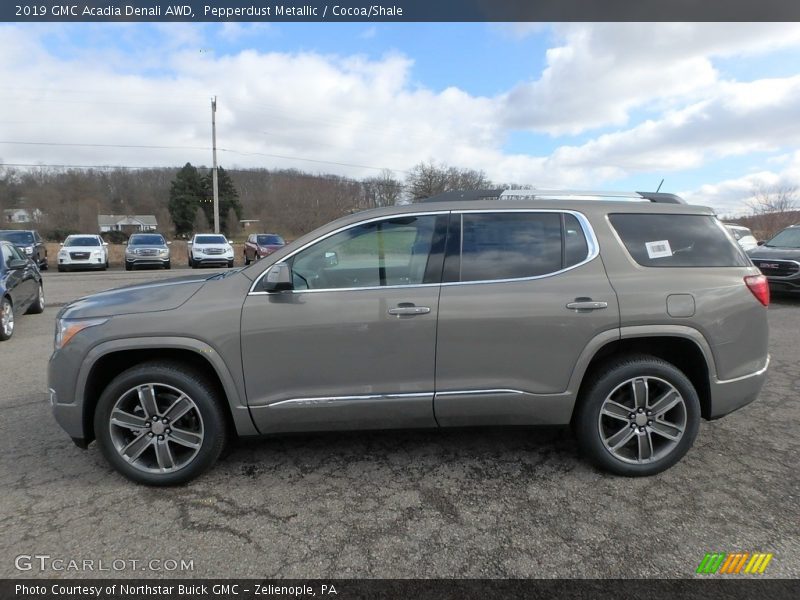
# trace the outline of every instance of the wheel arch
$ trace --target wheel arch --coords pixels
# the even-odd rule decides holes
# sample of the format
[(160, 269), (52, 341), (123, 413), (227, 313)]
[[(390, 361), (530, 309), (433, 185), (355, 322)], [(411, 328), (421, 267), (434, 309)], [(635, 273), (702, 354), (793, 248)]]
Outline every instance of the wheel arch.
[(77, 384), (77, 397), (83, 400), (82, 419), (86, 442), (92, 441), (95, 436), (93, 420), (97, 403), (105, 387), (119, 374), (131, 367), (144, 362), (159, 361), (182, 364), (203, 374), (224, 400), (223, 407), (236, 433), (245, 436), (258, 434), (252, 420), (244, 398), (226, 364), (213, 348), (201, 341), (188, 338), (169, 338), (165, 339), (140, 338), (132, 340), (119, 340), (99, 345), (88, 354), (79, 374)]
[[(670, 362), (687, 376), (697, 391), (701, 407), (701, 417), (709, 420), (712, 410), (711, 381), (716, 374), (713, 358), (710, 347), (700, 332), (690, 327), (676, 326), (646, 326), (621, 328), (618, 336), (606, 336), (598, 342), (590, 345), (581, 357), (572, 377), (570, 388), (576, 395), (575, 409), (579, 406), (586, 390), (595, 379), (597, 374), (608, 362), (627, 355), (649, 355)], [(577, 410), (573, 409), (573, 420)]]

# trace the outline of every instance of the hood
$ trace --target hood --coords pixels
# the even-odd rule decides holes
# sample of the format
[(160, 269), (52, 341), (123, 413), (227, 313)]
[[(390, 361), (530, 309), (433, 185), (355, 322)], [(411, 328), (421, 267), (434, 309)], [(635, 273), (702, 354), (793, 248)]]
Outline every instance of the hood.
[(65, 306), (59, 313), (59, 318), (87, 318), (104, 317), (125, 314), (154, 312), (175, 309), (183, 304), (205, 285), (208, 277), (198, 277), (194, 275), (129, 286), (106, 291), (79, 299)]
[(749, 257), (754, 260), (763, 259), (788, 260), (800, 260), (800, 248), (794, 248), (770, 247), (762, 245), (748, 252)]

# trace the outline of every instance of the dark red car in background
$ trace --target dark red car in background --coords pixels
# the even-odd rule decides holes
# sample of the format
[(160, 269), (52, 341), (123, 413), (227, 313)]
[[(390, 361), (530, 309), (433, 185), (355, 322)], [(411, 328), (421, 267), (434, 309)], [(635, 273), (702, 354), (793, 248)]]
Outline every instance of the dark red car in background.
[(245, 266), (276, 251), (284, 246), (285, 242), (282, 237), (276, 234), (266, 233), (262, 234), (251, 234), (245, 243), (244, 250), (244, 258)]

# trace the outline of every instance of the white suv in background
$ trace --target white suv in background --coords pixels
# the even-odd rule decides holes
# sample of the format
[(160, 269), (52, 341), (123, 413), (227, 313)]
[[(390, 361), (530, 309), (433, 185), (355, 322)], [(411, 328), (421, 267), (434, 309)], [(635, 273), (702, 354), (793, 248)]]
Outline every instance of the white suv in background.
[(219, 234), (195, 234), (189, 242), (188, 263), (190, 267), (195, 268), (204, 265), (215, 265), (226, 266), (230, 269), (234, 264), (234, 250), (231, 241)]
[(99, 235), (89, 234), (69, 235), (62, 244), (57, 257), (57, 267), (59, 272), (76, 269), (85, 269), (106, 270), (109, 265), (107, 244)]
[(758, 247), (758, 242), (749, 228), (743, 226), (730, 224), (725, 224), (743, 250), (748, 251), (752, 250)]

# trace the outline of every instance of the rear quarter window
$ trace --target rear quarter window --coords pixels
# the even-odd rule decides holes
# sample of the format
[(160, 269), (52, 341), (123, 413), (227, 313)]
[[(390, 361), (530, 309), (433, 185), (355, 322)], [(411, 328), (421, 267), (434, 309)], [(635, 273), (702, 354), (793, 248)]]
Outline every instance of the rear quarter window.
[(610, 214), (609, 219), (632, 258), (640, 265), (648, 267), (740, 267), (749, 266), (750, 262), (736, 243), (731, 240), (716, 217), (703, 215), (648, 214)]

